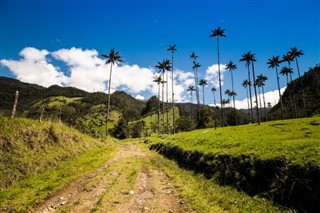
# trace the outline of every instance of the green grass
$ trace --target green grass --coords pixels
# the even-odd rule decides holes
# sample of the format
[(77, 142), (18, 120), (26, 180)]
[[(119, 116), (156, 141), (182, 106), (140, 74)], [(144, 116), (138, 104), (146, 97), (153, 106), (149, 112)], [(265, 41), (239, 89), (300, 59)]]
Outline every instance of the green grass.
[(75, 130), (60, 124), (51, 123), (47, 122), (39, 123), (33, 120), (17, 118), (18, 119), (9, 119), (4, 117), (0, 117), (0, 163), (0, 168), (1, 172), (0, 181), (0, 211), (4, 211), (23, 212), (42, 199), (49, 194), (62, 187), (68, 182), (89, 172), (100, 166), (108, 159), (115, 148), (110, 145), (112, 140), (102, 142), (82, 134)]
[(194, 210), (193, 212), (270, 212), (289, 212), (284, 209), (279, 207), (268, 200), (257, 196), (251, 197), (243, 193), (236, 190), (235, 188), (227, 186), (222, 186), (204, 177), (203, 175), (179, 168), (177, 164), (163, 157), (153, 153), (150, 158), (150, 164), (155, 169), (161, 168), (166, 173), (170, 180), (179, 192), (179, 196), (184, 202), (185, 209)]
[(155, 137), (150, 139), (155, 143), (168, 143), (179, 146), (185, 150), (197, 150), (207, 154), (225, 154), (234, 156), (247, 155), (254, 156), (263, 159), (270, 159), (278, 157), (282, 157), (294, 164), (304, 164), (308, 163), (316, 165), (320, 164), (320, 117), (307, 118), (260, 123), (262, 125), (253, 124), (234, 127), (228, 127), (215, 129), (205, 129), (182, 133), (168, 136), (163, 139)]
[(318, 195), (319, 191), (320, 159), (320, 117), (307, 118), (269, 122), (258, 125), (254, 124), (235, 127), (220, 128), (216, 130), (212, 129), (206, 129), (166, 136), (149, 138), (152, 143), (150, 148), (158, 151), (165, 156), (178, 162), (179, 165), (203, 174), (207, 177), (212, 179), (218, 183), (231, 185), (242, 191), (252, 195), (259, 195), (270, 198), (277, 203), (302, 211), (308, 211), (312, 212), (319, 208), (319, 199)]

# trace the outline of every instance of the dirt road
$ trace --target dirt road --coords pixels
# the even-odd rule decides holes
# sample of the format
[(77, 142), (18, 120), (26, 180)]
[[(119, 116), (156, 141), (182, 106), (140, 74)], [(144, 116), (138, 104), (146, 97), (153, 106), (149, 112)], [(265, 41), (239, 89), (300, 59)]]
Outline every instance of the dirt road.
[(170, 182), (168, 177), (161, 169), (154, 165), (150, 159), (152, 157), (150, 151), (140, 148), (137, 144), (133, 143), (122, 146), (112, 159), (105, 163), (101, 168), (70, 183), (63, 189), (52, 195), (41, 204), (34, 209), (33, 212), (109, 212), (123, 213), (158, 212), (172, 212), (176, 213), (183, 212), (191, 212), (186, 210), (184, 202), (179, 197), (178, 192)]

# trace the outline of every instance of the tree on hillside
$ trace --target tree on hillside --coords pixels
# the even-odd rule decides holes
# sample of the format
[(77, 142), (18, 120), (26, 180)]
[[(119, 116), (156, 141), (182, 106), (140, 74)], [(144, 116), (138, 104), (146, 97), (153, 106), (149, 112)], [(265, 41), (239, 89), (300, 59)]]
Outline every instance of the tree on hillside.
[(224, 124), (223, 108), (222, 97), (222, 89), (221, 78), (220, 61), (220, 56), (219, 41), (219, 37), (226, 37), (225, 33), (224, 32), (225, 30), (220, 27), (214, 29), (211, 34), (210, 37), (217, 37), (217, 43), (218, 67), (219, 85), (220, 94), (221, 112), (221, 125), (223, 128)]
[(172, 117), (173, 127), (173, 133), (175, 133), (175, 118), (174, 101), (174, 81), (173, 74), (174, 58), (174, 52), (177, 51), (175, 43), (174, 45), (169, 45), (169, 49), (168, 47), (167, 51), (171, 51), (172, 55), (171, 66), (172, 77), (171, 75), (172, 85), (172, 109), (173, 113)]
[(193, 98), (192, 94), (195, 90), (196, 91), (195, 87), (193, 86), (189, 86), (187, 90), (187, 92), (190, 92), (191, 99), (191, 103), (193, 103), (193, 99), (192, 96)]
[(295, 60), (298, 74), (299, 78), (299, 82), (301, 89), (301, 93), (303, 104), (305, 117), (307, 117), (307, 113), (305, 99), (304, 90), (304, 86), (302, 85), (300, 73), (298, 62), (298, 60), (297, 59), (304, 54), (302, 50), (299, 50), (295, 47), (293, 47), (293, 49), (292, 47), (288, 53), (292, 56), (292, 58)]
[(282, 119), (284, 119), (284, 114), (282, 98), (280, 90), (279, 76), (277, 67), (278, 68), (280, 64), (279, 56), (272, 56), (272, 58), (267, 60), (269, 61), (266, 63), (269, 65), (268, 68), (275, 68), (276, 70), (276, 75), (278, 88), (280, 103), (281, 107), (281, 111)]
[(158, 109), (157, 111), (158, 117), (157, 121), (158, 119), (158, 133), (160, 133), (160, 85), (162, 81), (161, 75), (157, 76), (154, 76), (154, 78), (153, 82), (156, 82), (158, 85)]
[[(248, 113), (249, 121), (251, 121), (251, 117), (250, 112), (253, 112), (249, 110), (250, 109), (249, 94), (249, 87), (251, 86), (251, 82), (247, 79), (245, 79), (242, 83), (242, 85), (245, 89), (246, 87), (247, 93), (247, 100), (248, 108)], [(251, 107), (252, 109), (252, 106)]]
[[(249, 66), (251, 63), (251, 67), (253, 76), (253, 82), (255, 82), (255, 77), (254, 62), (256, 61), (254, 57), (255, 54), (251, 53), (251, 51), (248, 52), (242, 55), (242, 59), (241, 57), (240, 61), (245, 61), (247, 66)], [(256, 103), (256, 107), (257, 121), (259, 125), (260, 123), (259, 106), (257, 96), (257, 91), (256, 86), (254, 83), (254, 88)], [(249, 80), (250, 82), (250, 79)]]
[[(226, 65), (226, 68), (229, 72), (230, 70), (231, 75), (232, 87), (232, 92), (235, 93), (234, 91), (234, 87), (233, 74), (233, 70), (237, 69), (237, 65), (235, 64), (231, 61)], [(233, 94), (233, 106), (235, 109), (235, 97)]]
[(202, 86), (203, 92), (203, 105), (205, 105), (205, 99), (204, 86), (207, 85), (207, 80), (206, 79), (202, 79), (199, 81), (199, 85)]
[(211, 89), (212, 94), (213, 92), (214, 100), (214, 105), (216, 105), (216, 101), (215, 96), (216, 89), (217, 88), (213, 87)]
[(114, 64), (117, 64), (115, 65), (119, 66), (119, 63), (123, 62), (120, 55), (118, 54), (120, 53), (113, 48), (112, 48), (109, 54), (102, 54), (103, 57), (107, 59), (106, 64), (110, 64), (110, 69), (108, 85), (108, 98), (107, 109), (106, 126), (106, 137), (108, 137), (109, 132), (108, 127), (108, 123), (110, 111), (110, 93), (111, 85), (112, 69)]
[[(288, 88), (289, 84), (289, 80), (288, 76), (292, 74), (293, 73), (292, 68), (285, 66), (283, 66), (280, 71), (280, 73), (283, 77), (284, 75), (286, 76), (287, 86)], [(292, 117), (296, 117), (295, 114), (294, 106), (292, 98), (291, 91), (289, 95), (289, 96), (291, 108), (292, 113)]]
[[(286, 53), (288, 54), (284, 54), (282, 57), (282, 61), (280, 62), (286, 62), (288, 63), (288, 67), (291, 68), (291, 62), (294, 60), (292, 55), (290, 53)], [(293, 71), (289, 73), (290, 78), (290, 82), (292, 82), (292, 77)]]
[(165, 130), (164, 126), (165, 128), (164, 122), (165, 118), (164, 116), (165, 112), (164, 105), (164, 84), (167, 82), (163, 80), (164, 78), (164, 74), (166, 71), (170, 71), (171, 67), (170, 65), (170, 61), (166, 59), (165, 58), (162, 62), (158, 62), (158, 65), (156, 65), (156, 69), (157, 68), (159, 69), (159, 73), (162, 73), (162, 102), (163, 119), (163, 131), (165, 131)]

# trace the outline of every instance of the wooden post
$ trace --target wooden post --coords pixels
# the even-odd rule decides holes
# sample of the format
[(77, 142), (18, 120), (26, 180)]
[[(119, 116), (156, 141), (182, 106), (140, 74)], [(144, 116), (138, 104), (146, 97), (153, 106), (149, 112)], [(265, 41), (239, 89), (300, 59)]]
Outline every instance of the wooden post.
[(19, 91), (16, 91), (15, 94), (15, 99), (12, 111), (11, 117), (9, 118), (14, 118), (16, 113), (16, 109), (18, 101)]

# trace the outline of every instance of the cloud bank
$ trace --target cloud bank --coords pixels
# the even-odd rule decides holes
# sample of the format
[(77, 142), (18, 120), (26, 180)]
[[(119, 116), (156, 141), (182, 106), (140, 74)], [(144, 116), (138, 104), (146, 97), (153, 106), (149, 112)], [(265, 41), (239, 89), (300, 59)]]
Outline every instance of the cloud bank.
[[(40, 50), (33, 47), (27, 47), (20, 51), (21, 60), (13, 60), (1, 59), (1, 64), (7, 67), (15, 75), (17, 79), (24, 82), (38, 84), (47, 87), (52, 85), (67, 86), (72, 86), (90, 92), (97, 92), (95, 91), (107, 92), (110, 68), (111, 64), (105, 64), (105, 60), (99, 57), (99, 53), (95, 49), (67, 48), (60, 49), (56, 51), (50, 52), (44, 49)], [(145, 99), (145, 96), (157, 95), (158, 91), (158, 85), (153, 80), (153, 76), (158, 75), (157, 71), (152, 68), (141, 67), (135, 64), (131, 65), (127, 64), (120, 65), (122, 66), (113, 65), (112, 74), (111, 91), (119, 90), (123, 90), (140, 99)], [(175, 101), (182, 102), (189, 100), (186, 90), (189, 85), (194, 85), (193, 73), (176, 69), (174, 72), (174, 85)], [(172, 89), (171, 76), (169, 72), (169, 95), (168, 100), (171, 101), (171, 93)], [(65, 70), (62, 71), (58, 64), (62, 64)], [(165, 95), (165, 100), (168, 98)]]

